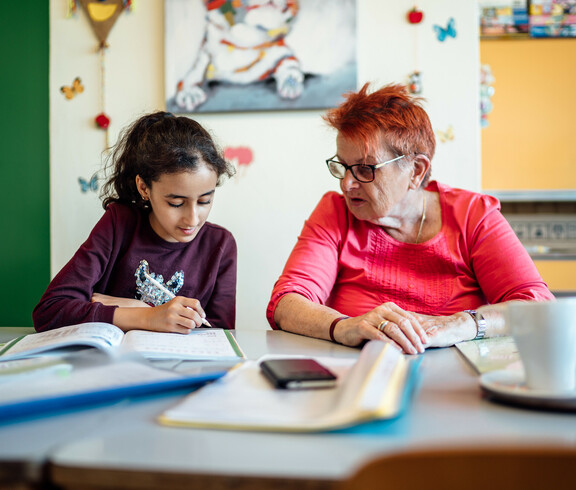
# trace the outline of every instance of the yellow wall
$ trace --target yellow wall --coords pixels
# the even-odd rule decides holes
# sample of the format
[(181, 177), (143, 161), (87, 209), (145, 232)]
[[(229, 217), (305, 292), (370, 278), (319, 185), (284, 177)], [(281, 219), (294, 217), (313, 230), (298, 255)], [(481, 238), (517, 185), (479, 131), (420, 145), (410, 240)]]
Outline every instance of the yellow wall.
[(523, 39), (519, 40), (484, 40), (480, 43), (481, 63), (490, 65), (495, 80), (492, 112), (488, 116), (489, 126), (482, 130), (482, 187), (486, 190), (576, 189), (576, 39)]

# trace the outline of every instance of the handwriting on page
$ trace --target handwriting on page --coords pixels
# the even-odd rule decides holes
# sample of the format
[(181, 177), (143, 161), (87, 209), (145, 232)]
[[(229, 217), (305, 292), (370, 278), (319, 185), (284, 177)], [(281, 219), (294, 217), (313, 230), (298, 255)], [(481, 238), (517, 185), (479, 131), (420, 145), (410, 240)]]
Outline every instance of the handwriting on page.
[(127, 340), (131, 349), (141, 352), (147, 352), (151, 350), (165, 354), (172, 354), (176, 356), (183, 355), (214, 356), (224, 356), (222, 355), (234, 356), (235, 352), (227, 338), (221, 330), (213, 329), (215, 330), (196, 330), (187, 335), (177, 334), (160, 334), (156, 332), (142, 331), (131, 331)]

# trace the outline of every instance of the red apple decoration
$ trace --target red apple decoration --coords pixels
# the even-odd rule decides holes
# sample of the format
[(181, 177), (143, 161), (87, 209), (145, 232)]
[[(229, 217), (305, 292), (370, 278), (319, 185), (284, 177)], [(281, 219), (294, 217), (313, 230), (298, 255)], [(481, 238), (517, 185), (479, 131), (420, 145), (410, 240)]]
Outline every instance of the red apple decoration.
[(414, 7), (413, 9), (409, 11), (407, 15), (408, 21), (412, 24), (417, 24), (423, 21), (423, 12)]
[(105, 114), (104, 113), (100, 113), (97, 117), (96, 115), (95, 121), (98, 127), (103, 129), (107, 129), (109, 127), (110, 121), (109, 117)]

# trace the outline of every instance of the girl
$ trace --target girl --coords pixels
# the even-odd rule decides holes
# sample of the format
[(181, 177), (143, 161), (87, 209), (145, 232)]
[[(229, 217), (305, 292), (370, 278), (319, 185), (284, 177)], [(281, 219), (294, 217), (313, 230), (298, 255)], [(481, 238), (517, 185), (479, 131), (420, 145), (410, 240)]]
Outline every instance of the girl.
[(224, 176), (232, 176), (235, 170), (220, 154), (208, 132), (194, 120), (164, 112), (156, 112), (142, 117), (123, 132), (108, 161), (111, 174), (102, 191), (104, 214), (80, 249), (51, 282), (33, 313), (34, 327), (40, 331), (86, 322), (110, 322), (125, 331), (133, 329), (186, 333), (208, 320), (213, 327), (235, 328), (236, 267), (237, 251), (234, 239), (228, 230), (206, 221), (211, 209), (216, 187)]

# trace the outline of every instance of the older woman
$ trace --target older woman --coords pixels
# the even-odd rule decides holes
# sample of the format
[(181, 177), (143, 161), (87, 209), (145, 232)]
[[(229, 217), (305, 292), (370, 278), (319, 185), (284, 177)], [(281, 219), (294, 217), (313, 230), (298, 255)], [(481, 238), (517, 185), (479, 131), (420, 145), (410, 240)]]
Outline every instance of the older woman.
[(367, 84), (357, 93), (351, 93), (341, 106), (328, 112), (324, 119), (337, 131), (337, 153), (327, 161), (329, 173), (340, 180), (341, 195), (333, 191), (325, 194), (307, 221), (282, 273), (273, 290), (267, 313), (270, 326), (355, 347), (365, 340), (378, 339), (394, 343), (407, 354), (422, 353), (425, 348), (448, 346), (460, 341), (499, 335), (505, 331), (501, 305), (511, 300), (549, 300), (554, 299), (526, 251), (501, 213), (498, 201), (490, 196), (453, 188), (430, 180), (431, 163), (435, 150), (435, 137), (427, 113), (402, 85), (390, 85), (369, 94)]

